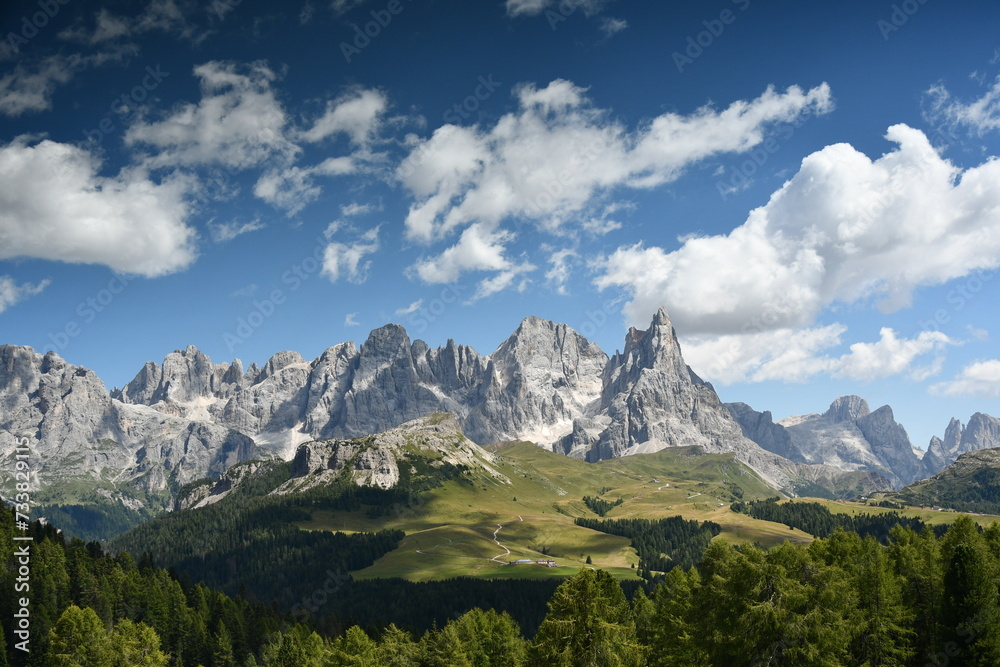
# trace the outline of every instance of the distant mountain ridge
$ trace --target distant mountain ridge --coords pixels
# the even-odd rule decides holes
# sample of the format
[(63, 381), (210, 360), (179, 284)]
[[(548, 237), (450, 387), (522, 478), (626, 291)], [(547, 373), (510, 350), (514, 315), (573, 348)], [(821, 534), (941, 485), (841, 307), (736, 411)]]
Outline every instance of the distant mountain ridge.
[(740, 424), (744, 434), (764, 448), (794, 461), (811, 464), (825, 464), (844, 470), (868, 471), (884, 475), (898, 488), (937, 474), (964, 453), (977, 450), (1000, 447), (1000, 419), (976, 412), (966, 428), (955, 418), (946, 429), (944, 440), (934, 437), (922, 458), (917, 455), (903, 426), (895, 421), (891, 407), (883, 406), (873, 412), (865, 400), (852, 395), (837, 398), (824, 413), (790, 417), (774, 422), (769, 412), (758, 412), (744, 403), (726, 403), (726, 407)]

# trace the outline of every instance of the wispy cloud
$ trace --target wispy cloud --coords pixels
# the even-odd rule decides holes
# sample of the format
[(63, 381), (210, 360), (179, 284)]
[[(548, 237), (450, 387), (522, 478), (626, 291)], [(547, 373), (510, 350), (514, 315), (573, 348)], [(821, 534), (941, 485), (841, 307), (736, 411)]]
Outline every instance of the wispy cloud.
[(397, 309), (395, 312), (396, 315), (406, 315), (415, 312), (421, 308), (423, 304), (423, 299), (419, 299), (416, 301), (412, 302), (409, 306), (402, 308)]
[(251, 221), (247, 222), (240, 222), (235, 220), (224, 223), (220, 223), (211, 221), (207, 224), (213, 241), (217, 243), (223, 243), (232, 240), (241, 235), (266, 228), (266, 225), (260, 221), (259, 217)]
[(0, 313), (22, 301), (39, 294), (52, 282), (47, 279), (36, 284), (24, 283), (19, 284), (9, 275), (0, 276)]

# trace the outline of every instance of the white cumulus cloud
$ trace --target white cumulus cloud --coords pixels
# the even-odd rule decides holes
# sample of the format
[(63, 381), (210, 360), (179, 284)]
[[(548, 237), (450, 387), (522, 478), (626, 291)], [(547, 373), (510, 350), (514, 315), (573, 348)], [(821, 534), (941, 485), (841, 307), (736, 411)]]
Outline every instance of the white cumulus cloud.
[(27, 257), (75, 263), (103, 264), (117, 271), (148, 276), (160, 276), (184, 269), (195, 260), (195, 230), (186, 223), (190, 209), (186, 196), (192, 185), (179, 177), (153, 182), (142, 169), (127, 169), (112, 178), (99, 175), (100, 161), (89, 152), (77, 146), (45, 140), (32, 144), (24, 136), (0, 147), (0, 259)]
[(211, 61), (194, 67), (194, 73), (201, 81), (201, 100), (197, 103), (182, 104), (160, 121), (139, 120), (126, 131), (125, 143), (133, 147), (147, 146), (157, 150), (146, 159), (150, 167), (210, 165), (214, 164), (240, 169), (256, 166), (270, 160), (291, 161), (299, 150), (286, 136), (287, 117), (271, 86), (278, 76), (262, 61), (242, 68), (231, 62)]
[(725, 235), (690, 238), (675, 252), (639, 244), (621, 247), (610, 255), (595, 283), (601, 288), (619, 286), (633, 295), (624, 310), (629, 320), (638, 323), (666, 303), (679, 330), (691, 334), (735, 334), (752, 328), (777, 329), (811, 325), (819, 312), (833, 304), (875, 301), (881, 310), (891, 312), (908, 305), (914, 290), (1000, 265), (1000, 161), (991, 160), (963, 172), (937, 154), (921, 131), (895, 124), (885, 137), (899, 146), (874, 161), (845, 143), (829, 146), (805, 158), (798, 173), (774, 193), (767, 204), (751, 212), (745, 223)]
[(941, 121), (953, 127), (964, 127), (981, 134), (994, 130), (1000, 129), (1000, 78), (998, 78), (989, 89), (979, 98), (966, 103), (957, 99), (941, 84), (934, 85), (926, 92), (930, 102), (929, 117), (932, 121)]
[(782, 93), (770, 88), (755, 100), (735, 102), (721, 111), (707, 106), (687, 115), (666, 113), (632, 131), (611, 119), (608, 112), (594, 107), (587, 98), (585, 90), (566, 80), (555, 80), (542, 89), (527, 84), (516, 88), (519, 111), (505, 115), (491, 128), (446, 125), (437, 129), (431, 137), (417, 144), (396, 173), (416, 199), (406, 218), (407, 237), (427, 243), (444, 237), (456, 228), (478, 221), (494, 225), (515, 216), (534, 220), (550, 231), (557, 229), (569, 219), (575, 219), (600, 196), (617, 187), (649, 188), (677, 179), (688, 166), (715, 154), (747, 151), (763, 141), (765, 129), (771, 124), (792, 121), (804, 114), (828, 112), (832, 107), (829, 88), (824, 84), (806, 92), (794, 86)]
[(967, 366), (953, 380), (933, 385), (930, 389), (932, 394), (951, 396), (1000, 397), (1000, 360), (996, 359), (978, 361)]
[(368, 144), (378, 129), (381, 116), (385, 113), (388, 103), (386, 96), (379, 91), (371, 89), (360, 89), (350, 91), (339, 98), (328, 103), (325, 113), (314, 122), (313, 126), (302, 134), (304, 141), (317, 142), (332, 136), (344, 134), (355, 144), (360, 146)]
[[(849, 346), (849, 351), (840, 355), (833, 354), (832, 350), (840, 346), (848, 328), (838, 322), (827, 326), (760, 330), (739, 334), (690, 336), (681, 336), (685, 357), (692, 368), (706, 379), (723, 384), (766, 381), (805, 382), (820, 374), (865, 382), (903, 375), (918, 382), (939, 372), (942, 360), (941, 353), (944, 348), (957, 342), (940, 332), (922, 332), (914, 338), (900, 338), (892, 328), (882, 328), (879, 341), (855, 343)], [(929, 357), (925, 364), (916, 366), (916, 362), (925, 360)]]

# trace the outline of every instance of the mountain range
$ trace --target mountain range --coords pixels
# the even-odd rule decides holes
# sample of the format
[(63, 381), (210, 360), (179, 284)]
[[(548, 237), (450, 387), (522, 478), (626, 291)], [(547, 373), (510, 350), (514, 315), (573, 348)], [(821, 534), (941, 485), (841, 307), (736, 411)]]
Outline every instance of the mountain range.
[(824, 413), (778, 421), (743, 404), (722, 404), (713, 387), (687, 367), (666, 309), (659, 309), (646, 330), (629, 329), (622, 350), (611, 356), (567, 326), (530, 316), (489, 356), (451, 340), (435, 350), (420, 340), (411, 341), (403, 327), (391, 323), (373, 331), (359, 349), (352, 341), (335, 345), (310, 362), (294, 352), (278, 352), (264, 364), (214, 363), (194, 346), (168, 354), (161, 365), (149, 361), (125, 387), (108, 392), (93, 371), (67, 363), (53, 353), (41, 355), (26, 347), (0, 346), (0, 448), (10, 458), (17, 438), (27, 436), (35, 453), (34, 471), (39, 492), (51, 503), (95, 494), (134, 506), (170, 507), (180, 486), (207, 477), (218, 477), (234, 463), (261, 458), (293, 459), (303, 443), (379, 433), (436, 411), (453, 414), (465, 435), (477, 445), (525, 439), (551, 450), (591, 462), (670, 447), (696, 446), (708, 453), (732, 453), (776, 489), (791, 495), (822, 489), (843, 495), (898, 487), (938, 471), (964, 451), (1000, 445), (1000, 421), (977, 413), (964, 429), (956, 420), (921, 459), (887, 406), (872, 412), (860, 397), (841, 397)]
[(919, 454), (912, 445), (904, 427), (895, 421), (891, 406), (885, 405), (872, 412), (865, 399), (853, 395), (837, 398), (824, 413), (788, 417), (774, 422), (770, 412), (758, 412), (744, 403), (726, 403), (726, 407), (741, 427), (744, 434), (765, 449), (794, 461), (809, 464), (823, 464), (843, 470), (863, 470), (884, 475), (898, 488), (937, 474), (966, 452), (1000, 447), (1000, 419), (981, 413), (974, 413), (965, 427), (958, 419), (952, 419), (946, 430), (944, 439), (933, 436), (926, 451)]

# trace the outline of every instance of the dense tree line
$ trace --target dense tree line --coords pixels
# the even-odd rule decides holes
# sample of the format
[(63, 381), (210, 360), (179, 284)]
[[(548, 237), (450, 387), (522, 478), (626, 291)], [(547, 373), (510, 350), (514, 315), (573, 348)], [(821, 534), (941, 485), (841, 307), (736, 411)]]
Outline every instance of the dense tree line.
[[(282, 629), (282, 618), (269, 606), (232, 598), (202, 585), (185, 585), (165, 570), (152, 567), (148, 558), (137, 561), (127, 552), (114, 557), (105, 554), (98, 542), (85, 543), (78, 539), (67, 540), (50, 524), (31, 523), (27, 532), (15, 528), (14, 515), (6, 507), (0, 513), (0, 542), (14, 545), (13, 535), (31, 537), (31, 541), (17, 542), (19, 548), (27, 544), (30, 574), (26, 578), (27, 589), (14, 590), (23, 556), (13, 556), (13, 549), (7, 548), (0, 577), (0, 612), (5, 620), (0, 665), (52, 666), (57, 665), (98, 665), (112, 667), (175, 665), (240, 664), (216, 660), (219, 655), (243, 656), (260, 653), (268, 637)], [(29, 653), (16, 648), (22, 638), (14, 635), (14, 613), (20, 613), (20, 598), (29, 599)]]
[[(31, 654), (16, 651), (9, 625), (0, 642), (0, 665), (93, 666), (314, 667), (337, 665), (436, 667), (441, 666), (652, 666), (814, 665), (823, 667), (957, 665), (994, 667), (1000, 660), (1000, 523), (982, 532), (969, 517), (960, 517), (943, 536), (902, 526), (893, 527), (886, 544), (839, 529), (809, 545), (784, 544), (768, 551), (753, 545), (736, 547), (713, 541), (695, 568), (673, 568), (648, 597), (640, 588), (631, 599), (607, 572), (585, 568), (557, 586), (548, 600), (547, 611), (533, 638), (528, 639), (511, 615), (500, 611), (474, 608), (418, 633), (392, 624), (368, 630), (355, 625), (332, 632), (262, 605), (193, 585), (151, 565), (148, 556), (136, 561), (126, 553), (111, 558), (97, 543), (65, 542), (53, 527), (32, 523)], [(8, 555), (0, 584), (0, 612), (9, 620), (14, 614), (14, 559)], [(0, 539), (10, 545), (15, 531), (11, 512), (0, 512)], [(430, 611), (441, 602), (413, 590)]]
[[(927, 527), (919, 518), (902, 516), (895, 512), (851, 515), (831, 513), (827, 508), (817, 503), (790, 501), (786, 503), (779, 503), (777, 497), (768, 499), (734, 503), (731, 506), (732, 511), (744, 513), (758, 519), (780, 523), (802, 530), (816, 537), (827, 537), (838, 529), (854, 532), (864, 537), (871, 536), (883, 544), (888, 540), (891, 530), (897, 526), (907, 527), (917, 532), (923, 531)], [(948, 526), (936, 526), (932, 528), (942, 534)]]
[(603, 517), (612, 509), (620, 505), (624, 502), (620, 497), (616, 500), (612, 502), (598, 497), (588, 496), (584, 496), (582, 500), (587, 507), (596, 514)]
[(102, 502), (70, 504), (39, 505), (34, 512), (39, 516), (44, 516), (50, 522), (58, 526), (66, 533), (86, 541), (106, 541), (140, 524), (153, 518), (154, 514), (147, 510), (133, 510), (117, 502), (110, 502), (102, 498)]
[(910, 504), (924, 506), (942, 506), (959, 511), (992, 514), (1000, 514), (1000, 467), (984, 467), (957, 479), (942, 479), (929, 485), (903, 489), (897, 493), (899, 498)]
[(698, 562), (712, 538), (721, 532), (721, 527), (713, 522), (698, 522), (677, 516), (660, 520), (640, 519), (620, 519), (602, 520), (579, 518), (575, 520), (576, 525), (606, 533), (629, 538), (640, 559), (640, 571), (644, 578), (650, 578), (652, 571), (664, 572), (678, 566), (688, 568)]

